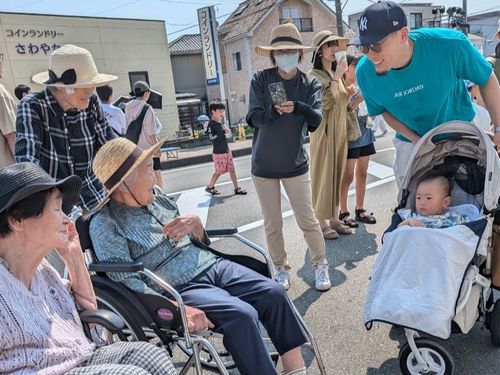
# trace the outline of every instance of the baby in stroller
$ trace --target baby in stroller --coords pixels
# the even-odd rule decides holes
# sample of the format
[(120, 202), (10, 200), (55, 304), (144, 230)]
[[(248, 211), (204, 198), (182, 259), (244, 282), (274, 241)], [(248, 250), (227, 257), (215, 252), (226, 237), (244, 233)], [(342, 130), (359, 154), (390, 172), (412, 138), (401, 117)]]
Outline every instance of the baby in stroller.
[(401, 209), (397, 211), (403, 220), (397, 227), (405, 226), (435, 228), (445, 228), (475, 220), (479, 217), (479, 210), (475, 205), (469, 204), (464, 204), (456, 206), (451, 206), (452, 200), (451, 196), (453, 187), (453, 182), (449, 177), (445, 176), (438, 171), (430, 170), (418, 181), (415, 199), (415, 212), (409, 209)]

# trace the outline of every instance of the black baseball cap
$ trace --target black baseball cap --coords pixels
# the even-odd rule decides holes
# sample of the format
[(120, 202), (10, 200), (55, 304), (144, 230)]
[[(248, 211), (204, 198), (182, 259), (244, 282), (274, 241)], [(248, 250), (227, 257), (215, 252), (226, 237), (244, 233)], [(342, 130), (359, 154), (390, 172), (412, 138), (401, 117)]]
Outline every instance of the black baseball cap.
[(349, 45), (360, 45), (367, 46), (378, 42), (391, 33), (407, 26), (407, 18), (401, 6), (391, 1), (380, 1), (367, 7), (361, 16), (358, 22), (359, 32), (359, 36), (350, 42)]

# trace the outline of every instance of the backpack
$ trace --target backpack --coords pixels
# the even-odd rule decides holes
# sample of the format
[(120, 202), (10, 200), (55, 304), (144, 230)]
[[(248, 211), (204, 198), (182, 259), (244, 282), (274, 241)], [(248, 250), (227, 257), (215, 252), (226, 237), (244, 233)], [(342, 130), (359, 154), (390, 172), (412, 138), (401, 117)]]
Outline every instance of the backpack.
[(150, 105), (146, 103), (140, 113), (138, 117), (132, 121), (130, 123), (127, 128), (126, 132), (125, 137), (136, 144), (138, 143), (139, 138), (142, 131), (142, 129), (144, 118), (147, 111), (150, 107)]

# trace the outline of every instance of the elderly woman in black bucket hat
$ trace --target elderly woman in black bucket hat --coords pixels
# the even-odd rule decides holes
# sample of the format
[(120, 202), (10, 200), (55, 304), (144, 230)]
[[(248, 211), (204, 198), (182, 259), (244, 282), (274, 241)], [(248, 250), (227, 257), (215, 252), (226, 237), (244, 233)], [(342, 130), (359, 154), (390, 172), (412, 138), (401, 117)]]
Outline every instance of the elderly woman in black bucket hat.
[(321, 104), (321, 85), (317, 79), (302, 72), (297, 67), (304, 53), (312, 51), (312, 47), (303, 45), (301, 35), (293, 23), (289, 22), (273, 27), (270, 46), (258, 46), (255, 53), (269, 58), (273, 67), (257, 72), (251, 81), (247, 122), (251, 126), (255, 128), (252, 147), (252, 163), (251, 172), (262, 210), (267, 243), (272, 260), (276, 270), (275, 279), (287, 290), (290, 284), (290, 269), (285, 248), (282, 230), (283, 225), (281, 207), (280, 182), (284, 186), (298, 224), (303, 233), (310, 253), (315, 275), (315, 288), (322, 291), (330, 289), (331, 285), (325, 253), (325, 244), (319, 223), (314, 214), (312, 207), (308, 157), (304, 145), (308, 132), (314, 132), (322, 121)]
[[(23, 162), (0, 169), (0, 353), (0, 373), (77, 374), (176, 374), (166, 352), (147, 343), (120, 342), (97, 349), (95, 344), (85, 336), (75, 303), (83, 310), (96, 309), (97, 305), (91, 282), (83, 260), (83, 255), (75, 227), (66, 215), (78, 200), (81, 184), (80, 177), (70, 176), (60, 181), (55, 181), (40, 167), (32, 163)], [(68, 268), (70, 280), (63, 280), (51, 265), (44, 258), (51, 249), (55, 249)], [(93, 330), (97, 339), (97, 329)]]

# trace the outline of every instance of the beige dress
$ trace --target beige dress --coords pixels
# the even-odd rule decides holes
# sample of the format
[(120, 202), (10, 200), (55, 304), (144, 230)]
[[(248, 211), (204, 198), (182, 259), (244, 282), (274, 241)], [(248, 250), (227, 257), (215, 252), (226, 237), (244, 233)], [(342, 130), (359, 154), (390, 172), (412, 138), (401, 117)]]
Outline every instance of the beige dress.
[(339, 80), (337, 93), (333, 95), (331, 91), (332, 77), (323, 70), (312, 69), (309, 73), (318, 79), (323, 86), (322, 101), (323, 120), (317, 130), (310, 135), (310, 154), (312, 198), (315, 215), (319, 219), (328, 219), (337, 215), (336, 208), (339, 204), (340, 186), (346, 162), (348, 149), (346, 116), (347, 110), (347, 93), (343, 82)]

